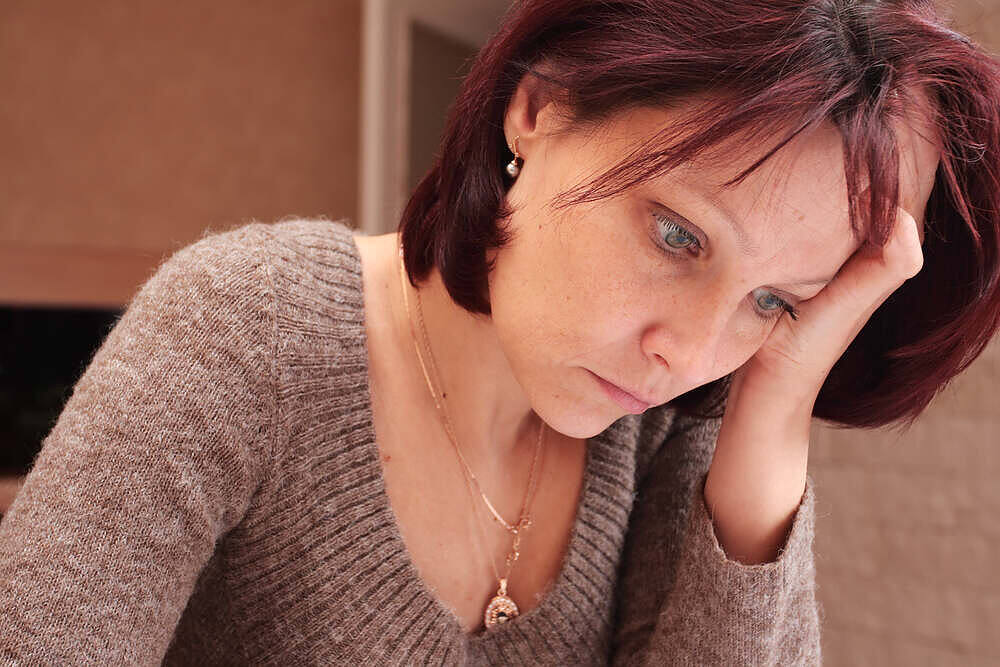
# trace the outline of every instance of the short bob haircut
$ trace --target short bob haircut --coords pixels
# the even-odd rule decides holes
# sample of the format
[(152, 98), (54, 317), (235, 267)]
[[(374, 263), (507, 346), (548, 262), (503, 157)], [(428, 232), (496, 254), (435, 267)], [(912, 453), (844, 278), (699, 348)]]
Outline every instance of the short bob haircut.
[[(502, 129), (506, 108), (523, 75), (538, 76), (576, 128), (594, 127), (633, 107), (667, 108), (693, 93), (717, 93), (691, 119), (696, 132), (621, 163), (585, 184), (564, 206), (618, 194), (740, 134), (747, 149), (758, 150), (781, 122), (797, 129), (777, 140), (761, 159), (728, 183), (737, 183), (793, 137), (830, 120), (842, 134), (851, 228), (861, 242), (883, 246), (893, 226), (898, 198), (898, 147), (889, 120), (901, 117), (919, 89), (930, 102), (942, 156), (925, 212), (924, 267), (879, 307), (830, 372), (818, 396), (812, 415), (843, 427), (909, 426), (942, 388), (978, 356), (997, 330), (1000, 317), (1000, 64), (966, 37), (949, 28), (930, 0), (520, 0), (508, 10), (498, 31), (476, 56), (449, 111), (440, 149), (432, 166), (412, 194), (399, 223), (408, 275), (415, 285), (436, 266), (453, 300), (471, 312), (489, 314), (487, 250), (508, 243), (505, 165), (512, 158)], [(671, 404), (690, 416), (719, 417), (732, 374), (676, 397)], [(869, 196), (859, 187), (867, 174)]]

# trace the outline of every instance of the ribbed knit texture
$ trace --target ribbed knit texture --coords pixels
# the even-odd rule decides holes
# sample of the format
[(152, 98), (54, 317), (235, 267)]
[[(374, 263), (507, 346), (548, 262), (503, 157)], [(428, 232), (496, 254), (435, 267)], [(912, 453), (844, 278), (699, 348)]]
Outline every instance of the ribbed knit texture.
[(360, 259), (351, 231), (342, 221), (292, 219), (207, 235), (170, 256), (139, 290), (76, 384), (10, 511), (0, 523), (0, 665), (275, 665), (517, 664), (532, 665), (819, 665), (820, 610), (816, 602), (813, 554), (814, 498), (810, 477), (784, 550), (774, 563), (746, 565), (728, 559), (717, 541), (702, 493), (720, 422), (677, 417), (669, 404), (622, 418), (588, 441), (584, 481), (573, 531), (559, 576), (538, 607), (491, 632), (466, 636), (454, 616), (420, 579), (406, 549), (385, 490), (372, 423)]

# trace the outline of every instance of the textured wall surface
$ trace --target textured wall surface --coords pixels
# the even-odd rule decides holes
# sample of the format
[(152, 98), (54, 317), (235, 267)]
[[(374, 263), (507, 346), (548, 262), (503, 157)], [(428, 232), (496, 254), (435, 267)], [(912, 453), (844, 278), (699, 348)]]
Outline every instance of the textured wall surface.
[(447, 111), (457, 94), (463, 77), (476, 53), (476, 49), (419, 22), (412, 22), (411, 28), (410, 94), (409, 123), (410, 132), (409, 143), (408, 196), (428, 171), (439, 146), (445, 123)]
[[(816, 541), (818, 594), (826, 614), (823, 631), (824, 664), (831, 667), (1000, 665), (1000, 421), (1000, 340), (994, 340), (980, 358), (939, 395), (910, 431), (901, 437), (887, 431), (843, 431), (815, 425), (809, 465), (817, 484), (817, 532)], [(948, 5), (957, 28), (993, 52), (1000, 52), (1000, 1), (960, 1)]]
[(825, 612), (823, 631), (824, 664), (832, 666), (887, 665), (1000, 665), (1000, 573), (997, 568), (1000, 528), (1000, 414), (996, 392), (1000, 386), (1000, 344), (995, 340), (975, 363), (938, 396), (914, 427), (902, 437), (887, 431), (842, 431), (815, 426), (809, 465), (817, 486), (817, 525), (816, 548), (818, 595)]
[(207, 227), (219, 230), (253, 219), (272, 220), (285, 215), (356, 216), (358, 181), (360, 54), (360, 0), (294, 0), (282, 3), (244, 3), (233, 0), (164, 2), (109, 0), (97, 3), (3, 1), (0, 5), (0, 178), (0, 302), (119, 306), (163, 255), (195, 239)]

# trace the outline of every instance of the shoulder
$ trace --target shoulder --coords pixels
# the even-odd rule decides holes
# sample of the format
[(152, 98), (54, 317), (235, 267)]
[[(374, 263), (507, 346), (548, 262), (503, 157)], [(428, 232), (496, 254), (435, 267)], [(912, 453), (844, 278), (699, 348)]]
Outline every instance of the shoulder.
[(347, 225), (347, 219), (331, 220), (322, 217), (314, 218), (287, 217), (274, 222), (251, 221), (227, 230), (206, 229), (199, 238), (177, 249), (162, 262), (158, 270), (178, 271), (204, 269), (216, 269), (228, 273), (270, 269), (275, 260), (285, 258), (298, 254), (300, 259), (315, 259), (326, 253), (339, 253), (343, 263), (349, 266), (356, 263), (352, 229)]
[(255, 227), (266, 236), (265, 244), (269, 278), (274, 289), (279, 309), (285, 309), (298, 318), (323, 319), (327, 316), (352, 320), (360, 316), (363, 304), (362, 269), (360, 253), (347, 219), (332, 220), (318, 216), (317, 218), (288, 218)]
[[(134, 295), (99, 355), (129, 356), (147, 378), (163, 378), (163, 382), (192, 393), (219, 393), (224, 386), (228, 396), (254, 396), (255, 417), (244, 421), (276, 419), (282, 387), (287, 384), (308, 386), (320, 358), (327, 373), (336, 374), (336, 388), (344, 382), (341, 366), (359, 364), (364, 358), (359, 341), (362, 329), (360, 267), (351, 229), (341, 220), (288, 218), (273, 222), (254, 221), (226, 230), (206, 230), (201, 237), (171, 253)], [(233, 390), (236, 382), (247, 384)], [(272, 452), (280, 445), (270, 444)]]
[(354, 236), (355, 232), (349, 224), (347, 218), (332, 220), (325, 217), (302, 218), (298, 217), (287, 217), (268, 224), (256, 222), (240, 229), (259, 231), (268, 237), (269, 260), (280, 262), (285, 261), (302, 264), (312, 271), (322, 271), (321, 267), (331, 270), (360, 270), (360, 261)]
[[(293, 218), (271, 223), (254, 221), (223, 231), (208, 229), (198, 239), (170, 253), (133, 295), (110, 336), (108, 347), (146, 345), (155, 345), (161, 350), (170, 346), (197, 354), (204, 364), (210, 362), (200, 351), (209, 347), (232, 361), (235, 356), (269, 376), (274, 374), (273, 362), (280, 346), (282, 323), (297, 322), (302, 329), (325, 312), (315, 304), (321, 297), (342, 304), (360, 301), (359, 263), (350, 228), (342, 221)], [(311, 312), (310, 317), (299, 316), (297, 311)]]
[[(152, 276), (143, 284), (129, 305), (132, 309), (146, 306), (152, 298), (166, 304), (186, 301), (188, 306), (220, 309), (235, 313), (278, 308), (276, 303), (294, 296), (317, 282), (324, 283), (332, 276), (360, 275), (360, 264), (352, 230), (345, 219), (307, 218), (289, 217), (273, 222), (252, 221), (226, 230), (206, 229), (199, 238), (175, 250), (163, 259)], [(350, 293), (352, 285), (350, 280), (340, 280), (342, 286)]]

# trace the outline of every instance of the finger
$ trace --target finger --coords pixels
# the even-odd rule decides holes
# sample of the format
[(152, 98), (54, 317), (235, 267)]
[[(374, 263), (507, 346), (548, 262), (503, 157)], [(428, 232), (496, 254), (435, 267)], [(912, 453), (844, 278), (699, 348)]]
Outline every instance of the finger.
[(916, 222), (912, 216), (901, 208), (897, 208), (897, 218), (887, 243), (882, 248), (862, 246), (845, 263), (832, 281), (818, 295), (800, 305), (800, 321), (809, 320), (811, 329), (820, 340), (810, 340), (811, 347), (827, 350), (834, 363), (839, 357), (878, 307), (907, 280), (917, 274), (923, 265), (923, 256)]
[(923, 241), (923, 226), (926, 204), (933, 188), (940, 159), (940, 136), (934, 120), (933, 106), (924, 91), (916, 88), (908, 91), (903, 116), (892, 120), (900, 158), (899, 172), (900, 206), (912, 215), (919, 224), (920, 241)]

